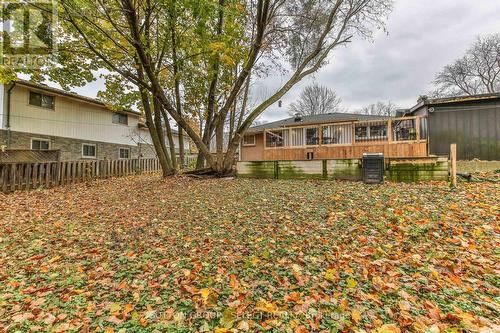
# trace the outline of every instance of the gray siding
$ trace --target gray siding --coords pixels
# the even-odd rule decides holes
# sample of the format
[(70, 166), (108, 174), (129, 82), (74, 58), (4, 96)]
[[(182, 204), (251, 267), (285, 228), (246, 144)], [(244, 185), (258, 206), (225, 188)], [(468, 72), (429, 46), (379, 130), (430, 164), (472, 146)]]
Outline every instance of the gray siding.
[(463, 103), (454, 105), (438, 106), (434, 106), (434, 112), (429, 112), (429, 149), (431, 154), (440, 155), (449, 155), (449, 147), (451, 143), (457, 143), (457, 154), (459, 160), (470, 160), (476, 158), (483, 160), (500, 160), (500, 101), (493, 101), (489, 102)]

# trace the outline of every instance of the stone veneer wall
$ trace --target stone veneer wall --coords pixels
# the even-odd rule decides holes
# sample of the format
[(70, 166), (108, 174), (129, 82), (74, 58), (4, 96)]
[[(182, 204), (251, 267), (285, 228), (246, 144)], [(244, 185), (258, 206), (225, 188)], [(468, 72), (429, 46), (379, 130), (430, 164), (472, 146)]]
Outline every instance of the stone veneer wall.
[[(130, 148), (130, 158), (138, 158), (140, 153), (145, 158), (156, 157), (153, 145), (141, 144), (135, 146), (109, 143), (88, 140), (84, 140), (52, 136), (42, 135), (12, 131), (10, 134), (10, 144), (9, 149), (31, 149), (31, 138), (50, 139), (50, 149), (55, 149), (60, 150), (60, 160), (77, 160), (82, 159), (82, 143), (96, 144), (97, 159), (119, 159), (119, 148)], [(8, 132), (5, 130), (0, 130), (0, 146), (7, 146), (8, 140)]]

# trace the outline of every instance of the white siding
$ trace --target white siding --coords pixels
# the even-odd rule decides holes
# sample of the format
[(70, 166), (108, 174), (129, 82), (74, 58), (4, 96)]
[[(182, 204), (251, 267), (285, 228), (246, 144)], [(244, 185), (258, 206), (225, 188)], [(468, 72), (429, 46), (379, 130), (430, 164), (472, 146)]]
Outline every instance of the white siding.
[(112, 112), (99, 106), (62, 96), (55, 96), (55, 110), (29, 105), (29, 93), (30, 89), (18, 85), (12, 90), (11, 101), (11, 130), (15, 131), (79, 139), (131, 145), (136, 145), (132, 137), (137, 137), (139, 131), (138, 126), (139, 116), (128, 115), (128, 125), (112, 124)]
[[(10, 120), (11, 130), (26, 133), (54, 136), (127, 145), (136, 145), (140, 143), (152, 145), (152, 140), (147, 128), (138, 128), (139, 116), (133, 115), (128, 115), (128, 125), (113, 124), (112, 120), (113, 112), (100, 106), (59, 95), (55, 96), (55, 110), (29, 105), (29, 91), (44, 91), (16, 85), (11, 93), (11, 110)], [(0, 128), (4, 128), (6, 104), (4, 97), (5, 86), (0, 83)], [(185, 134), (184, 145), (185, 149), (189, 151), (189, 139)], [(174, 134), (175, 148), (179, 148), (178, 136)]]
[[(138, 142), (150, 144), (152, 145), (153, 144), (152, 139), (150, 135), (148, 130), (144, 128), (141, 128), (137, 136)], [(185, 133), (184, 138), (184, 148), (187, 152), (190, 148), (189, 143), (189, 138)], [(179, 148), (179, 139), (177, 134), (173, 134), (173, 138), (174, 144), (177, 149)], [(169, 142), (165, 132), (165, 142), (167, 147), (169, 146)]]

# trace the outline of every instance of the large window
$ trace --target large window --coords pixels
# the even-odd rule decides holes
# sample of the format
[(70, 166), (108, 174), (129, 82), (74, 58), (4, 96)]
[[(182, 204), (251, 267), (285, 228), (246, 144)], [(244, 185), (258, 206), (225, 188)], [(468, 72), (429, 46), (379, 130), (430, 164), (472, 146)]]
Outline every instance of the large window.
[(319, 143), (319, 131), (317, 127), (312, 127), (310, 128), (306, 128), (306, 145), (318, 145)]
[(275, 131), (270, 131), (266, 132), (266, 147), (283, 147), (288, 146), (288, 130), (273, 130)]
[(415, 123), (416, 125), (415, 119), (401, 119), (392, 121), (393, 135), (393, 141), (402, 141), (415, 140), (417, 139), (416, 134), (416, 128)]
[(340, 124), (336, 125), (322, 126), (322, 144), (350, 144), (352, 141), (352, 124)]
[(31, 149), (34, 150), (48, 150), (50, 146), (50, 141), (45, 139), (31, 139)]
[(369, 139), (369, 125), (357, 124), (355, 126), (355, 137), (356, 141), (364, 141)]
[(387, 139), (387, 125), (385, 122), (384, 124), (372, 125), (370, 127), (370, 138), (373, 140), (383, 140)]
[(245, 135), (243, 139), (243, 146), (254, 146), (255, 144), (255, 135)]
[(124, 114), (116, 113), (114, 114), (113, 115), (112, 122), (116, 124), (120, 124), (127, 125), (128, 123), (128, 116)]
[(46, 95), (41, 93), (30, 91), (29, 94), (29, 104), (32, 105), (36, 106), (50, 109), (54, 109), (55, 105), (54, 101), (55, 97), (51, 95)]
[(370, 123), (361, 123), (355, 124), (355, 140), (359, 142), (368, 141), (383, 141), (387, 140), (387, 122), (372, 122)]
[(96, 158), (96, 145), (94, 144), (82, 144), (82, 157), (85, 158)]

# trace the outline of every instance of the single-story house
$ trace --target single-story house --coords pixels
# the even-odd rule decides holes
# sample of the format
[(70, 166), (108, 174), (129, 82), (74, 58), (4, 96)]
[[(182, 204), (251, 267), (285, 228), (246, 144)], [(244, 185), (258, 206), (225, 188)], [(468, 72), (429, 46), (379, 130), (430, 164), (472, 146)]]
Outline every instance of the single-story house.
[(462, 160), (470, 160), (476, 158), (482, 160), (500, 160), (500, 93), (430, 99), (424, 96), (420, 98), (415, 106), (406, 111), (406, 115), (427, 117), (428, 124), (429, 153), (437, 155), (448, 155), (451, 142), (457, 144), (457, 159)]
[[(149, 131), (141, 119), (141, 113), (133, 110), (115, 110), (99, 100), (47, 86), (23, 80), (17, 80), (8, 84), (0, 84), (0, 148), (10, 150), (18, 149), (47, 150), (60, 150), (60, 160), (97, 159), (121, 159), (156, 156)], [(189, 152), (189, 140), (184, 140), (184, 149)], [(178, 138), (175, 132), (174, 139), (178, 151)]]
[(305, 116), (297, 116), (257, 126), (251, 127), (243, 138), (240, 149), (240, 161), (304, 160), (325, 159), (343, 159), (360, 158), (365, 153), (383, 153), (387, 157), (428, 157), (427, 144), (427, 122), (425, 117), (417, 116), (400, 118), (347, 113), (328, 113), (324, 114)]

